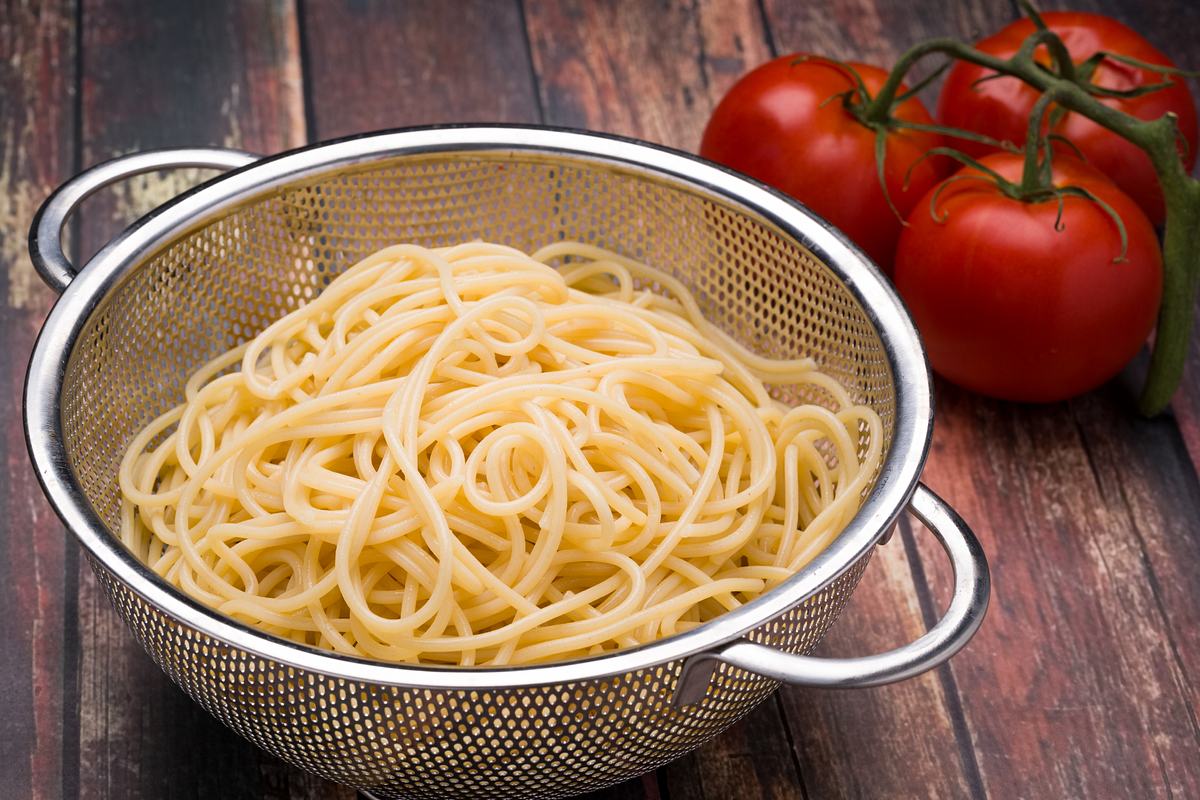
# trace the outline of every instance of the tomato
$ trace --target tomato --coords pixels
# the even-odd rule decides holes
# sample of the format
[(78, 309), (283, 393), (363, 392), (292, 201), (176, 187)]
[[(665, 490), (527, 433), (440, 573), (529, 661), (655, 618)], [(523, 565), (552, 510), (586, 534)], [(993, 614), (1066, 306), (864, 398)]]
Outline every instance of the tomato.
[[(982, 394), (1016, 401), (1047, 402), (1071, 397), (1095, 387), (1115, 375), (1140, 349), (1153, 325), (1162, 285), (1162, 261), (1155, 231), (1136, 203), (1094, 168), (1074, 158), (1059, 157), (1053, 167), (1054, 186), (1079, 185), (1108, 203), (1124, 222), (1129, 242), (1124, 260), (1114, 263), (1122, 250), (1118, 226), (1098, 204), (1072, 195), (1064, 198), (1060, 230), (1056, 230), (1057, 200), (1028, 203), (1005, 196), (991, 179), (953, 180), (937, 195), (936, 221), (929, 208), (936, 189), (916, 205), (900, 238), (896, 258), (895, 283), (923, 336), (933, 368), (950, 381)], [(1014, 183), (1021, 179), (1021, 157), (1001, 152), (980, 161)], [(958, 175), (983, 175), (970, 167)]]
[[(1023, 144), (1030, 113), (1040, 93), (1015, 77), (996, 78), (976, 84), (979, 79), (996, 73), (960, 60), (948, 74), (938, 102), (938, 118), (945, 125), (978, 131), (994, 138)], [(1156, 176), (1148, 156), (1133, 143), (1079, 115), (1067, 113), (1053, 129), (1071, 140), (1091, 164), (1111, 178), (1142, 207), (1154, 224), (1161, 224), (1166, 212)], [(1177, 115), (1186, 146), (1181, 148), (1189, 171), (1194, 167), (1197, 144), (1197, 110), (1184, 80), (1105, 59), (1092, 74), (1091, 82), (1106, 88), (1125, 90), (1170, 80), (1174, 85), (1136, 98), (1101, 98), (1102, 102), (1141, 119), (1155, 119), (1170, 111)], [(1121, 54), (1144, 62), (1174, 67), (1172, 61), (1133, 30), (1107, 16), (1081, 12), (1049, 12), (1041, 15), (1049, 28), (1059, 34), (1077, 65), (1101, 50)], [(1014, 54), (1036, 27), (1030, 19), (1022, 18), (974, 46), (987, 53), (1006, 58)], [(978, 156), (990, 151), (986, 145), (959, 140), (954, 146)], [(1038, 60), (1049, 65), (1050, 58), (1044, 47), (1038, 50)]]
[[(719, 103), (703, 134), (700, 155), (740, 171), (789, 194), (842, 230), (884, 269), (889, 271), (901, 222), (886, 202), (876, 168), (874, 130), (858, 120), (836, 96), (855, 88), (851, 68), (873, 95), (887, 78), (885, 70), (859, 63), (845, 65), (825, 58), (795, 54), (772, 60), (743, 76)], [(891, 129), (887, 135), (885, 180), (892, 200), (902, 215), (945, 174), (944, 159), (920, 161), (912, 172), (908, 190), (903, 187), (906, 171), (931, 148), (945, 144), (939, 134)], [(933, 120), (919, 101), (912, 97), (891, 110), (894, 118), (928, 124)]]

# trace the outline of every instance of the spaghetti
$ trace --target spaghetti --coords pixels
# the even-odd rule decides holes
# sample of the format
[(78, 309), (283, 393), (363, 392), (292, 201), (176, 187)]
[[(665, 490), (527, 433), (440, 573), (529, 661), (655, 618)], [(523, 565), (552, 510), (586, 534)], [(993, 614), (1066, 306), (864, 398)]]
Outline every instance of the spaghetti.
[[(739, 606), (785, 579), (823, 550), (853, 517), (880, 463), (881, 420), (808, 359), (772, 360), (750, 353), (704, 319), (687, 288), (665, 273), (607, 251), (567, 241), (530, 254), (478, 241), (436, 250), (401, 244), (379, 251), (343, 273), (310, 303), (273, 323), (256, 338), (202, 366), (186, 384), (184, 403), (157, 418), (133, 439), (120, 467), (122, 540), (151, 569), (191, 596), (228, 615), (292, 641), (387, 661), (468, 665), (526, 664), (597, 654), (679, 633)], [(784, 406), (768, 394), (768, 385), (803, 387), (832, 399), (829, 405)]]

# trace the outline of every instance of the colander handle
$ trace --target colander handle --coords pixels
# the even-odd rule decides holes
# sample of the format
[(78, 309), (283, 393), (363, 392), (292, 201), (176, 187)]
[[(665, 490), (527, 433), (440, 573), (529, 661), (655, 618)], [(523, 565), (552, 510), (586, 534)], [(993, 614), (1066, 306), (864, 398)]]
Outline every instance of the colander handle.
[(703, 698), (713, 672), (721, 662), (794, 685), (830, 688), (855, 688), (876, 686), (909, 678), (943, 663), (967, 643), (981, 624), (987, 608), (990, 588), (989, 570), (981, 545), (957, 512), (923, 484), (919, 484), (908, 508), (939, 541), (949, 556), (955, 576), (953, 598), (943, 617), (925, 634), (911, 643), (884, 653), (857, 658), (839, 659), (794, 655), (760, 644), (739, 640), (717, 651), (693, 656), (687, 660), (673, 701), (680, 706), (691, 704)]
[(29, 238), (29, 250), (33, 265), (45, 283), (58, 293), (64, 291), (78, 271), (64, 253), (61, 240), (66, 221), (83, 200), (106, 186), (143, 173), (189, 167), (231, 170), (259, 160), (260, 156), (232, 149), (196, 147), (147, 151), (119, 157), (93, 166), (58, 187), (40, 207), (32, 222)]

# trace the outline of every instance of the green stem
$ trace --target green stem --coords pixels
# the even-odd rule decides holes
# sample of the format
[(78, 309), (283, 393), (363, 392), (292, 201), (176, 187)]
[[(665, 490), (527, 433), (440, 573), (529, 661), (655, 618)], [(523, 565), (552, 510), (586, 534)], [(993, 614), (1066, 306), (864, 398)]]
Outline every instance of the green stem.
[(1045, 46), (1051, 55), (1058, 77), (1071, 82), (1078, 82), (1075, 65), (1065, 45), (1057, 34), (1048, 30), (1039, 30), (1026, 39), (1013, 59), (1035, 63), (1034, 55), (1038, 47)]
[(1139, 409), (1147, 416), (1157, 415), (1168, 406), (1185, 368), (1194, 323), (1195, 299), (1200, 288), (1200, 183), (1188, 176), (1173, 147), (1169, 159), (1173, 164), (1156, 164), (1167, 207), (1167, 214), (1163, 245), (1164, 272), (1162, 298), (1159, 309), (1155, 341), (1148, 373), (1139, 401)]
[(900, 57), (893, 71), (870, 104), (864, 110), (864, 118), (873, 121), (884, 121), (890, 109), (888, 105), (905, 78), (903, 72), (922, 58), (932, 53), (939, 53), (1018, 78), (1043, 92), (1053, 88), (1059, 91), (1058, 102), (1070, 110), (1075, 111), (1143, 147), (1163, 128), (1173, 129), (1174, 123), (1166, 118), (1150, 121), (1143, 121), (1103, 104), (1088, 94), (1085, 88), (1077, 83), (1060, 77), (1040, 67), (1030, 55), (1019, 53), (1008, 59), (982, 52), (966, 44), (950, 38), (938, 38), (922, 42)]
[(1068, 70), (1058, 51), (1063, 44), (1056, 36), (1039, 33), (1039, 44), (1046, 44), (1056, 62), (1057, 71), (1046, 70), (1032, 58), (1035, 47), (1024, 47), (1009, 59), (993, 56), (954, 39), (939, 38), (920, 43), (901, 56), (876, 97), (863, 109), (863, 119), (884, 123), (889, 116), (894, 98), (908, 70), (922, 58), (935, 52), (1020, 79), (1045, 94), (1052, 93), (1059, 106), (1089, 119), (1134, 143), (1149, 155), (1163, 192), (1167, 211), (1163, 250), (1164, 280), (1154, 347), (1149, 371), (1138, 406), (1146, 416), (1164, 411), (1181, 378), (1190, 342), (1196, 294), (1200, 286), (1200, 182), (1187, 174), (1178, 151), (1178, 124), (1173, 113), (1146, 122), (1102, 103), (1075, 73), (1073, 66)]
[(1030, 114), (1024, 149), (1024, 161), (1021, 182), (1019, 186), (1021, 193), (1027, 196), (1041, 189), (1052, 188), (1045, 185), (1040, 159), (1042, 137), (1041, 132), (1042, 125), (1049, 108), (1054, 101), (1054, 91), (1048, 91), (1043, 94), (1034, 106)]
[(963, 44), (951, 38), (945, 37), (931, 39), (918, 44), (902, 55), (874, 98), (864, 108), (862, 114), (863, 121), (868, 124), (885, 124), (890, 120), (892, 110), (904, 79), (913, 65), (929, 54), (939, 52), (948, 52), (946, 48)]
[[(927, 40), (916, 45), (900, 56), (884, 84), (863, 110), (862, 119), (868, 123), (886, 123), (889, 119), (898, 94), (907, 74), (916, 63), (932, 53), (941, 53), (963, 60), (985, 66), (1006, 74), (1016, 74), (1006, 68), (1010, 60), (1002, 59), (986, 54), (950, 37), (941, 37)], [(1039, 68), (1033, 58), (1033, 52), (1038, 45), (1045, 44), (1050, 51), (1062, 80), (1076, 81), (1074, 64), (1060, 38), (1049, 32), (1039, 32), (1032, 35), (1023, 48), (1011, 60), (1027, 64), (1031, 70), (1049, 75)], [(971, 58), (972, 55), (986, 59), (987, 63)]]

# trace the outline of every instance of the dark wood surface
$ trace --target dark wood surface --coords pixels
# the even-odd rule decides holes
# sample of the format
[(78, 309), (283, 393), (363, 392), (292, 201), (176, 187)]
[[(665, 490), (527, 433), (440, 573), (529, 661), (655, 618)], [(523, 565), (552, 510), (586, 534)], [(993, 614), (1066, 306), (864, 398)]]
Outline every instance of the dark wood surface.
[[(1015, 9), (1002, 0), (765, 0), (650, 2), (223, 0), (158, 3), (129, 0), (4, 0), (0, 17), (0, 467), (0, 798), (352, 798), (354, 793), (288, 767), (229, 732), (178, 691), (132, 641), (44, 500), (28, 465), (20, 422), (20, 392), (29, 349), (54, 296), (39, 283), (25, 252), (25, 234), (35, 207), (54, 186), (92, 163), (120, 153), (161, 146), (217, 143), (266, 153), (348, 133), (413, 124), (458, 121), (527, 121), (595, 128), (694, 150), (711, 107), (740, 73), (776, 54), (803, 49), (885, 63), (917, 38), (941, 33), (971, 37), (1012, 18)], [(972, 523), (990, 556), (995, 581), (991, 612), (977, 639), (947, 666), (896, 686), (849, 692), (784, 689), (733, 730), (659, 772), (597, 794), (604, 798), (1057, 797), (1200, 797), (1200, 348), (1171, 412), (1148, 422), (1132, 413), (1139, 365), (1092, 395), (1048, 407), (1023, 407), (983, 400), (939, 383), (936, 433), (925, 479)], [(935, 618), (949, 596), (950, 571), (929, 537), (907, 525), (877, 557), (820, 652), (843, 655), (871, 653), (915, 638)], [(90, 202), (71, 231), (72, 253), (84, 258), (127, 221), (202, 177), (203, 173), (141, 178)], [(1185, 0), (1145, 4), (1132, 0), (1080, 0), (1074, 4), (1124, 17), (1185, 65), (1200, 66), (1200, 6)]]

